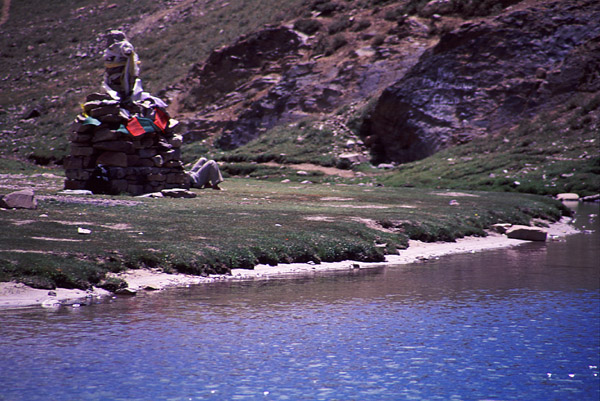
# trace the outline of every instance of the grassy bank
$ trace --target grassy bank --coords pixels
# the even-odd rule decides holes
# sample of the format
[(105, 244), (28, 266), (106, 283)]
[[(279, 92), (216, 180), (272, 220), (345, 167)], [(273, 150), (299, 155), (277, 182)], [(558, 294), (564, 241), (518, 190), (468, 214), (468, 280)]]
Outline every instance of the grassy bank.
[(395, 186), (421, 186), (519, 192), (547, 195), (569, 192), (574, 192), (582, 196), (597, 194), (600, 190), (600, 127), (599, 123), (600, 107), (600, 94), (575, 97), (553, 113), (539, 115), (534, 118), (523, 120), (516, 126), (440, 152), (424, 160), (399, 166), (379, 179), (380, 184)]
[[(554, 111), (523, 120), (517, 124), (441, 151), (425, 159), (396, 166), (390, 169), (377, 169), (369, 163), (351, 164), (340, 158), (340, 154), (347, 150), (345, 144), (359, 139), (361, 116), (354, 113), (342, 114), (338, 117), (355, 135), (333, 133), (328, 119), (308, 121), (275, 128), (248, 144), (230, 152), (217, 152), (198, 143), (184, 145), (189, 161), (204, 153), (224, 162), (224, 168), (229, 174), (277, 180), (284, 178), (299, 180), (290, 164), (309, 163), (325, 167), (337, 167), (356, 172), (355, 178), (349, 180), (311, 172), (310, 180), (314, 182), (358, 183), (396, 187), (440, 188), (529, 193), (543, 195), (553, 195), (566, 192), (574, 192), (582, 196), (597, 194), (600, 190), (600, 94), (588, 94), (574, 98)], [(266, 162), (281, 163), (275, 166)]]
[[(468, 235), (485, 235), (484, 229), (495, 223), (504, 222), (527, 224), (535, 218), (557, 220), (566, 211), (561, 204), (548, 198), (522, 194), (471, 192), (455, 193), (426, 189), (373, 187), (353, 185), (317, 185), (273, 182), (250, 179), (228, 179), (225, 184), (226, 191), (196, 190), (198, 197), (191, 199), (154, 199), (123, 197), (56, 195), (63, 178), (57, 173), (12, 174), (14, 180), (37, 189), (38, 205), (37, 210), (1, 210), (0, 223), (5, 229), (0, 232), (0, 281), (17, 280), (39, 288), (87, 288), (92, 285), (102, 285), (106, 273), (138, 268), (155, 267), (165, 271), (197, 274), (226, 273), (233, 268), (251, 268), (258, 263), (313, 262), (345, 260), (382, 261), (385, 253), (394, 253), (406, 247), (409, 238), (431, 241), (442, 240), (448, 241)], [(10, 186), (10, 176), (3, 176), (4, 194)], [(81, 234), (79, 228), (89, 230), (89, 234)], [(450, 205), (454, 199), (459, 205)]]

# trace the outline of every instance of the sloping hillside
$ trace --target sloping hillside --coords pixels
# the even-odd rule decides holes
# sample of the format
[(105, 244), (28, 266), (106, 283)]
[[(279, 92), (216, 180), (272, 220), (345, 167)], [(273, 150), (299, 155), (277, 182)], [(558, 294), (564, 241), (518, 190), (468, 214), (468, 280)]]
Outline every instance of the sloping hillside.
[[(262, 1), (189, 0), (153, 1), (67, 1), (56, 3), (28, 0), (11, 3), (0, 27), (0, 153), (4, 159), (26, 160), (40, 164), (60, 164), (68, 152), (66, 134), (84, 96), (101, 88), (103, 33), (110, 29), (124, 29), (140, 55), (144, 88), (168, 101), (171, 114), (180, 121), (185, 141), (184, 160), (188, 161), (203, 153), (230, 163), (229, 174), (248, 174), (248, 168), (230, 165), (240, 162), (314, 163), (364, 171), (369, 163), (406, 163), (424, 158), (441, 150), (472, 141), (478, 150), (478, 138), (504, 138), (509, 145), (495, 147), (513, 153), (522, 127), (533, 124), (538, 128), (528, 131), (527, 149), (568, 161), (578, 152), (578, 165), (569, 169), (595, 171), (600, 156), (597, 144), (598, 120), (600, 13), (597, 1), (520, 0), (487, 1), (460, 0)], [(386, 171), (385, 185), (403, 185), (407, 178), (392, 179)], [(528, 163), (546, 163), (547, 159), (539, 158)], [(369, 170), (367, 175), (372, 177), (382, 172)], [(583, 147), (570, 146), (578, 140)], [(430, 177), (420, 183), (430, 185)]]
[(80, 112), (80, 104), (88, 93), (100, 90), (103, 70), (102, 54), (104, 45), (103, 34), (111, 29), (120, 29), (127, 32), (141, 59), (141, 75), (145, 89), (155, 93), (183, 78), (193, 64), (205, 59), (213, 49), (232, 42), (239, 36), (257, 29), (265, 24), (288, 19), (295, 14), (300, 0), (237, 1), (213, 0), (152, 1), (148, 0), (126, 1), (67, 0), (58, 2), (38, 0), (11, 1), (5, 22), (0, 27), (0, 155), (45, 164), (61, 161), (67, 152), (66, 134), (73, 118)]

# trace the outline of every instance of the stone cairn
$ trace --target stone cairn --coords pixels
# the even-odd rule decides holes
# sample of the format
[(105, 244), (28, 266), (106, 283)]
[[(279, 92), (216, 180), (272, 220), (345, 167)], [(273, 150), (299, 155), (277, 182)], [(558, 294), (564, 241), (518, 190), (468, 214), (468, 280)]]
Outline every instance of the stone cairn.
[(189, 180), (181, 161), (182, 136), (174, 133), (173, 129), (177, 122), (168, 116), (165, 103), (143, 91), (138, 76), (139, 71), (137, 55), (123, 33), (119, 31), (112, 31), (106, 35), (107, 47), (104, 54), (105, 74), (103, 85), (104, 93), (94, 93), (87, 95), (82, 112), (73, 122), (69, 136), (72, 151), (64, 163), (66, 177), (65, 188), (74, 190), (87, 189), (94, 193), (139, 195), (174, 188), (189, 188)]

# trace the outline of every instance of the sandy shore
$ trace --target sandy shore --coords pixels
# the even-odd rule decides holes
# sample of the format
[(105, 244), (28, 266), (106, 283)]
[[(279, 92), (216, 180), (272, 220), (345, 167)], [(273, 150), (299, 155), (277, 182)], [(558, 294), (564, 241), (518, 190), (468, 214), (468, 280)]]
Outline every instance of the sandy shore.
[[(307, 274), (323, 271), (338, 271), (378, 267), (384, 265), (401, 265), (452, 254), (477, 252), (520, 245), (528, 241), (512, 239), (491, 231), (487, 237), (469, 237), (460, 239), (452, 243), (446, 242), (426, 243), (418, 241), (410, 241), (408, 249), (400, 251), (399, 255), (388, 255), (385, 262), (374, 263), (349, 261), (315, 264), (280, 264), (276, 266), (258, 265), (253, 270), (233, 269), (231, 275), (219, 275), (204, 277), (180, 274), (169, 274), (152, 270), (133, 270), (114, 275), (125, 280), (132, 291), (140, 291), (161, 290), (166, 288), (179, 287), (229, 280), (264, 280), (277, 277)], [(64, 289), (57, 289), (52, 291), (36, 289), (14, 282), (1, 282), (0, 287), (0, 308), (39, 306), (46, 308), (55, 308), (64, 305), (78, 307), (105, 297), (115, 296), (107, 291), (97, 288), (88, 291)], [(556, 240), (567, 235), (573, 234), (578, 231), (569, 224), (570, 219), (566, 218), (552, 225), (547, 229), (548, 241)]]

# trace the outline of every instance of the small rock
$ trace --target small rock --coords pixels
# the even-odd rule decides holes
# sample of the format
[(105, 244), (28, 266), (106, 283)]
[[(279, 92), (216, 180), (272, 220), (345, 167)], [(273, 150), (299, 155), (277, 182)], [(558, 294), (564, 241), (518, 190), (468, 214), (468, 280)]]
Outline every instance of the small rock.
[(0, 207), (4, 208), (13, 209), (37, 209), (37, 202), (34, 195), (34, 191), (30, 189), (26, 189), (24, 190), (16, 191), (0, 197)]
[(575, 193), (561, 193), (556, 196), (556, 197), (558, 200), (565, 201), (578, 201), (579, 199), (579, 195)]
[(506, 234), (508, 238), (524, 240), (531, 241), (538, 241), (545, 242), (547, 238), (547, 233), (545, 230), (538, 227), (533, 227), (521, 225), (515, 225), (506, 230)]
[(46, 299), (41, 303), (41, 307), (44, 308), (50, 309), (52, 308), (56, 308), (60, 307), (60, 302), (57, 301), (59, 300), (51, 299)]
[(586, 202), (595, 202), (600, 201), (600, 194), (594, 194), (596, 195), (591, 195), (581, 198), (581, 201)]
[(458, 201), (453, 199), (453, 201), (452, 199), (449, 203), (450, 206), (458, 206), (461, 204)]
[(180, 198), (194, 198), (197, 196), (196, 193), (190, 191), (185, 189), (179, 188), (175, 188), (177, 189), (165, 189), (161, 191), (162, 194), (167, 197)]
[(381, 163), (376, 167), (379, 169), (393, 169), (395, 167), (394, 164), (388, 163)]
[(38, 108), (33, 108), (29, 110), (28, 110), (23, 117), (25, 119), (30, 119), (40, 117), (42, 114), (41, 110)]
[(366, 156), (362, 154), (358, 153), (345, 153), (339, 155), (340, 160), (346, 160), (351, 163), (358, 163), (367, 162), (369, 158)]
[(425, 17), (430, 17), (435, 14), (442, 14), (442, 15), (450, 13), (453, 11), (453, 2), (450, 0), (432, 0), (427, 3), (419, 12), (420, 16)]
[(152, 192), (154, 193), (149, 193), (137, 196), (140, 198), (164, 198), (164, 195), (160, 192)]
[(135, 296), (137, 295), (137, 291), (133, 289), (129, 288), (122, 288), (115, 291), (115, 294), (119, 295), (128, 296)]
[(58, 192), (59, 194), (70, 195), (93, 195), (92, 191), (88, 190), (79, 190), (67, 189)]
[(509, 223), (499, 223), (492, 225), (492, 227), (491, 227), (494, 231), (499, 233), (501, 234), (505, 234), (508, 229), (513, 225)]
[(78, 234), (86, 235), (90, 235), (92, 231), (91, 230), (80, 227), (78, 229)]

